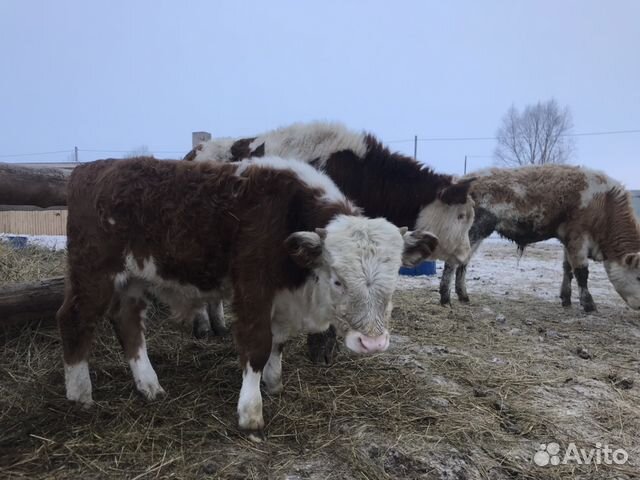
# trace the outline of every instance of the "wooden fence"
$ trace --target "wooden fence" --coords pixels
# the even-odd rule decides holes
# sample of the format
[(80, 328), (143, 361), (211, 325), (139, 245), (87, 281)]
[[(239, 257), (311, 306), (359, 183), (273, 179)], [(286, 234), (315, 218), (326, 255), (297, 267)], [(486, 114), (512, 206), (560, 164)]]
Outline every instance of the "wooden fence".
[(66, 209), (38, 209), (40, 210), (0, 211), (0, 233), (14, 234), (19, 235), (66, 235), (66, 231), (67, 213)]

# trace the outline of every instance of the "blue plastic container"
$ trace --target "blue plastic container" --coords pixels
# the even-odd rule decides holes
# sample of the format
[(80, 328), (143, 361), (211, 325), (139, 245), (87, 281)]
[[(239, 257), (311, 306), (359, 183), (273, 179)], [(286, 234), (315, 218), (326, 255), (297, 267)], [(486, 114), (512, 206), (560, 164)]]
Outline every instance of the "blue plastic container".
[(4, 237), (6, 238), (8, 242), (13, 248), (17, 249), (21, 249), (26, 247), (27, 245), (27, 237), (23, 236), (8, 236)]
[(402, 275), (411, 276), (432, 275), (436, 275), (436, 265), (435, 261), (425, 261), (415, 267), (401, 267), (399, 273)]

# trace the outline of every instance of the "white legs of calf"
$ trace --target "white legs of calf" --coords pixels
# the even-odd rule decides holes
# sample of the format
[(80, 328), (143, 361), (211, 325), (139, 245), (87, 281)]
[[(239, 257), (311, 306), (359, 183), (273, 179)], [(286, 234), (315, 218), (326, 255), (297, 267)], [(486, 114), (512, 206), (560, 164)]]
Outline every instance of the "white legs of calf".
[(146, 343), (143, 336), (142, 342), (137, 354), (134, 358), (129, 359), (129, 363), (133, 376), (137, 390), (148, 400), (153, 400), (159, 395), (164, 395), (165, 391), (160, 385), (156, 373), (151, 364), (147, 354)]
[(282, 378), (282, 353), (279, 347), (274, 345), (269, 358), (262, 375), (262, 380), (265, 386), (265, 391), (272, 395), (281, 393), (283, 389)]
[[(243, 374), (243, 380), (238, 403), (239, 428), (251, 431), (261, 431), (264, 427), (264, 421), (262, 413), (262, 400), (260, 388), (261, 373), (253, 370), (249, 362), (247, 362)], [(251, 439), (257, 441), (262, 439), (250, 434)]]
[(68, 365), (65, 363), (64, 367), (65, 373), (66, 396), (68, 400), (74, 401), (80, 403), (83, 407), (87, 407), (91, 406), (93, 402), (92, 397), (92, 388), (87, 361), (83, 360), (76, 364)]

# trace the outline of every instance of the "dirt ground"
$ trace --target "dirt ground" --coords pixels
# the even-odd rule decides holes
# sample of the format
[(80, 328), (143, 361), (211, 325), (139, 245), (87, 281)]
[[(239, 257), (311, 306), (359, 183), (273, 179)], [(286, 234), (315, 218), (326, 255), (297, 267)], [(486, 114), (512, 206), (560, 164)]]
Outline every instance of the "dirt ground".
[[(438, 304), (437, 278), (402, 278), (394, 302), (391, 348), (385, 353), (369, 357), (352, 356), (343, 347), (332, 367), (317, 367), (309, 363), (303, 336), (287, 346), (283, 362), (285, 390), (279, 397), (263, 396), (268, 441), (258, 445), (245, 440), (236, 428), (235, 406), (242, 378), (230, 337), (197, 341), (173, 325), (162, 324), (160, 311), (148, 327), (149, 353), (168, 398), (146, 404), (137, 393), (109, 325), (99, 331), (91, 365), (96, 407), (86, 412), (65, 401), (59, 337), (55, 328), (35, 326), (2, 334), (0, 354), (0, 478), (102, 478), (157, 479), (171, 478), (388, 479), (640, 479), (640, 313), (629, 310), (611, 287), (600, 265), (593, 266), (590, 279), (598, 313), (584, 314), (576, 301), (571, 308), (561, 308), (558, 296), (561, 273), (561, 250), (557, 244), (545, 243), (529, 248), (520, 260), (513, 245), (492, 238), (481, 247), (467, 276), (471, 303), (444, 308)], [(539, 466), (532, 460), (540, 446), (558, 442), (561, 456), (573, 441), (578, 449), (624, 449), (629, 456), (626, 464), (567, 464)], [(56, 273), (64, 253), (39, 256), (55, 268), (34, 267), (34, 276)], [(0, 282), (11, 267), (6, 249), (0, 251)], [(29, 262), (12, 260), (23, 271)]]

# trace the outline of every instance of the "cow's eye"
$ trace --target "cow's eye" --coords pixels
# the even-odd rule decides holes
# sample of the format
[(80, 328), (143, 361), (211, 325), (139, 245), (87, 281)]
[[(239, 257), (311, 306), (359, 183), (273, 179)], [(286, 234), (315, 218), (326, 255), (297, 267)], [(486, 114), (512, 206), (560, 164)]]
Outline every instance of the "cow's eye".
[(341, 287), (342, 285), (342, 283), (340, 281), (336, 280), (334, 280), (334, 285), (337, 287)]
[(461, 220), (465, 218), (465, 214), (459, 214), (458, 216), (458, 220)]

